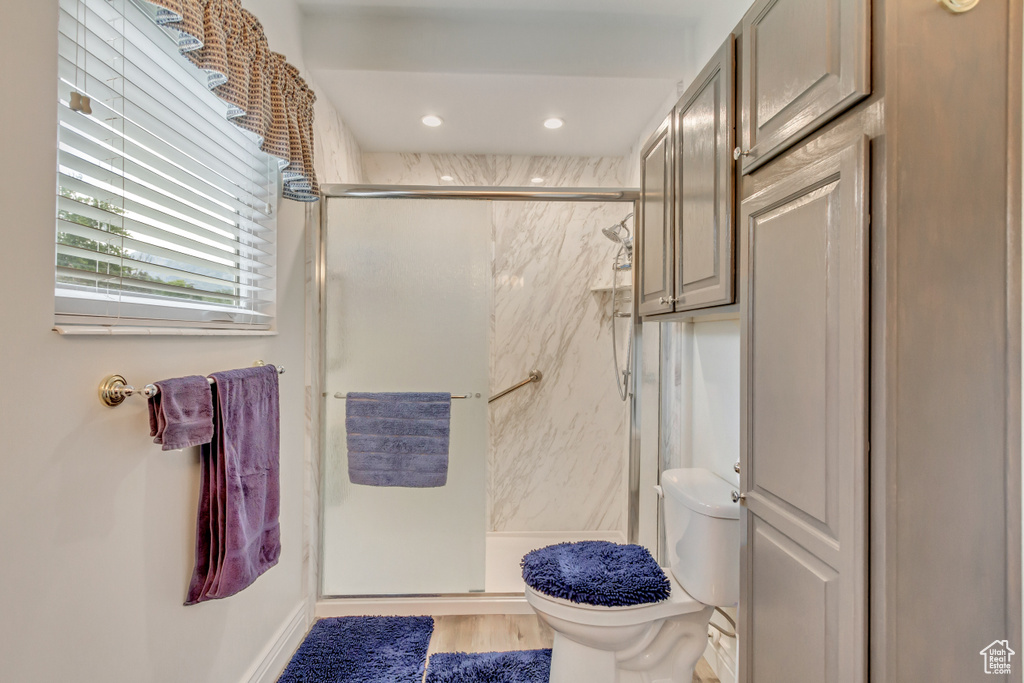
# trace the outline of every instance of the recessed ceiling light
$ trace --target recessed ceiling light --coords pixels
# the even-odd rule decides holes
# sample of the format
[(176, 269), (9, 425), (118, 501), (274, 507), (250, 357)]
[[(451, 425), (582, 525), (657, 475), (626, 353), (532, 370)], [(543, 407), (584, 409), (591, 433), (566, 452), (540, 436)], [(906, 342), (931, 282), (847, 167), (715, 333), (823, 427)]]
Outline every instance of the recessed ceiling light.
[(439, 116), (433, 115), (426, 115), (421, 118), (423, 124), (429, 127), (437, 127), (443, 124), (443, 120)]
[(531, 182), (535, 184), (542, 183), (546, 180), (542, 177), (532, 177)]
[(562, 119), (554, 117), (544, 120), (544, 126), (549, 129), (557, 129), (563, 126), (564, 122)]
[(449, 175), (441, 175), (440, 179), (445, 182), (449, 182), (453, 180), (453, 176)]

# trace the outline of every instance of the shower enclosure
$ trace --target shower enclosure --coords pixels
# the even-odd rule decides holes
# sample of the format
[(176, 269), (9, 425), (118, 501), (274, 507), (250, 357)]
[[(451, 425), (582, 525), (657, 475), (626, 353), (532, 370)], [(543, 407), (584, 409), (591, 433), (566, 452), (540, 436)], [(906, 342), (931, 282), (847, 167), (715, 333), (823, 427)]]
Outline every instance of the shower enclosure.
[[(321, 237), (322, 423), (321, 596), (448, 595), (521, 592), (518, 562), (524, 552), (547, 543), (594, 538), (624, 542), (636, 536), (636, 464), (629, 458), (632, 401), (622, 402), (616, 394), (611, 337), (615, 300), (609, 284), (621, 291), (623, 282), (608, 278), (615, 249), (599, 233), (633, 208), (636, 192), (471, 188), (332, 186), (325, 189)], [(440, 392), (452, 394), (447, 484), (433, 488), (365, 486), (348, 481), (345, 420), (346, 393), (364, 392)], [(535, 369), (543, 377), (489, 403), (489, 397), (528, 378)], [(620, 359), (627, 349), (631, 320), (620, 322)]]

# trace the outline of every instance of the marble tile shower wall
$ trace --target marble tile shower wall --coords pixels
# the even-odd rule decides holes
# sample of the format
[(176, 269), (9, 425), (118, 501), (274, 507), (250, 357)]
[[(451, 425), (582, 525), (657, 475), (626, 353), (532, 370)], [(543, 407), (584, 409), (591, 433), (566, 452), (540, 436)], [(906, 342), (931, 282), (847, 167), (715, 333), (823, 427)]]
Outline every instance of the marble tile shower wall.
[[(491, 328), (491, 387), (493, 392), (520, 381), (535, 367), (544, 373), (544, 379), (490, 405), (489, 530), (501, 532), (624, 530), (627, 406), (616, 395), (612, 365), (610, 328), (611, 296), (590, 291), (593, 285), (610, 281), (615, 245), (603, 238), (598, 230), (621, 220), (633, 207), (625, 204), (566, 202), (495, 202), (492, 225), (494, 250), (492, 269), (494, 280)], [(626, 187), (628, 171), (623, 158), (535, 157), (364, 153), (362, 158), (366, 182), (386, 184), (504, 186), (530, 186), (532, 177), (545, 177), (544, 186), (577, 187)], [(453, 181), (440, 181), (443, 175), (453, 176)]]

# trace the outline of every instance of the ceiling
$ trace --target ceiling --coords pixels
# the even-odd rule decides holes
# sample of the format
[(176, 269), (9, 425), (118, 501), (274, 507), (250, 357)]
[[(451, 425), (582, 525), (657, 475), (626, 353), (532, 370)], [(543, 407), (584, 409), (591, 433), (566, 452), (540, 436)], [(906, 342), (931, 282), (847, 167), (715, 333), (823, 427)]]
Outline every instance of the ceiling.
[[(709, 57), (740, 18), (749, 0), (298, 0), (303, 17), (304, 59), (320, 93), (336, 107), (365, 152), (409, 152), (610, 156), (626, 155), (645, 127)], [(442, 117), (444, 125), (428, 129), (419, 120), (428, 113)], [(559, 130), (544, 129), (542, 122), (548, 117), (561, 117), (566, 124)]]

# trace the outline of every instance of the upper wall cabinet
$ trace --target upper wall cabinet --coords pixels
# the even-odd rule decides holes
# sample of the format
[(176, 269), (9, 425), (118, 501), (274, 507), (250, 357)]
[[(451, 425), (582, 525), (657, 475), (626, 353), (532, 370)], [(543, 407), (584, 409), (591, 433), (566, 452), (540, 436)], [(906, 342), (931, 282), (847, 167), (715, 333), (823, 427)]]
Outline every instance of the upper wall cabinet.
[(672, 311), (673, 277), (672, 204), (671, 199), (673, 169), (672, 162), (672, 119), (670, 115), (661, 125), (645, 146), (641, 158), (641, 195), (636, 268), (638, 283), (638, 303), (640, 316)]
[(742, 63), (740, 142), (736, 155), (742, 157), (742, 173), (748, 173), (870, 93), (870, 0), (757, 0), (742, 21)]
[(637, 266), (640, 315), (645, 316), (704, 308), (734, 303), (734, 163), (732, 157), (735, 134), (735, 48), (732, 34), (678, 102), (672, 114), (645, 146), (642, 158), (641, 218), (638, 224), (639, 256)]
[(732, 303), (734, 299), (734, 165), (732, 157), (735, 126), (734, 120), (735, 60), (734, 39), (731, 35), (679, 101), (674, 111), (675, 155), (675, 213), (677, 245), (675, 263), (675, 311), (681, 311)]

